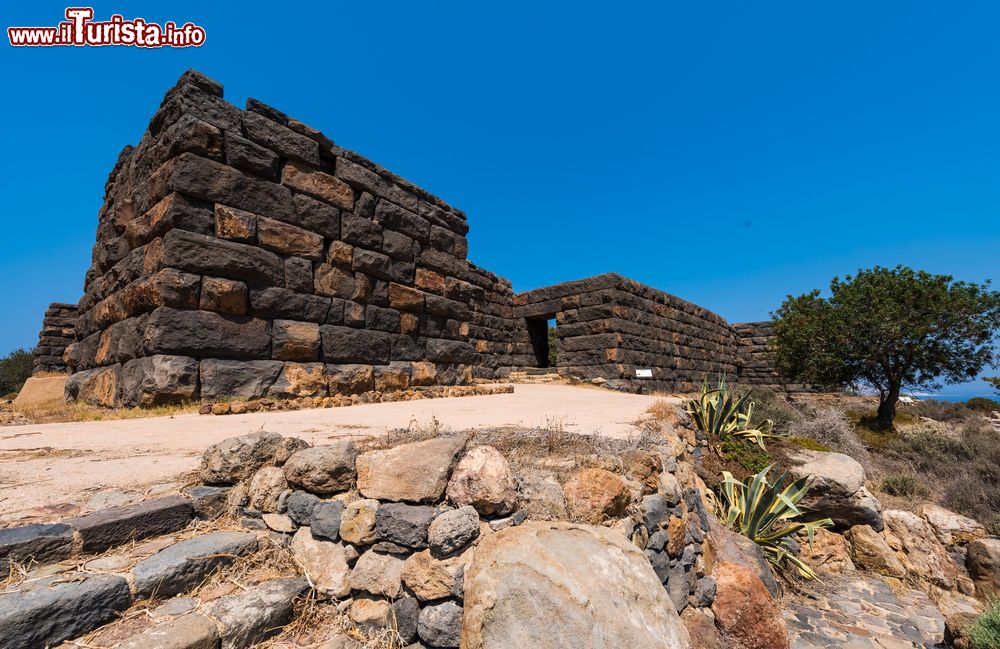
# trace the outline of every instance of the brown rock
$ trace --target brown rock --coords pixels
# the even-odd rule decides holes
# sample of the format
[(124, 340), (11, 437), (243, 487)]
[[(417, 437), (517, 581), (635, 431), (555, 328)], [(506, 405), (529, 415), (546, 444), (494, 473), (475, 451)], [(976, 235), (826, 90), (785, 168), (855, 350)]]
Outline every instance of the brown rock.
[(292, 255), (314, 260), (319, 260), (323, 258), (323, 236), (287, 223), (264, 217), (258, 217), (257, 234), (260, 247), (285, 255)]
[(910, 512), (899, 510), (887, 510), (883, 515), (885, 526), (884, 535), (887, 543), (895, 552), (897, 557), (911, 577), (921, 579), (948, 590), (954, 588), (956, 571), (943, 545), (938, 541), (931, 528), (925, 520)]
[(202, 280), (202, 285), (199, 305), (199, 309), (223, 313), (241, 315), (246, 314), (248, 301), (248, 294), (246, 284), (238, 281), (205, 276)]
[(379, 367), (375, 368), (375, 389), (381, 392), (389, 392), (399, 390), (404, 390), (409, 387), (410, 381), (410, 368), (409, 364), (403, 363), (396, 363), (386, 367)]
[(263, 513), (276, 513), (279, 498), (282, 492), (288, 489), (288, 484), (285, 478), (283, 469), (276, 466), (265, 466), (258, 470), (251, 479), (248, 490), (249, 506)]
[(351, 620), (357, 625), (363, 629), (368, 630), (375, 630), (383, 628), (388, 625), (390, 612), (390, 605), (384, 600), (355, 599), (351, 605), (350, 614)]
[(719, 631), (716, 627), (713, 620), (705, 613), (693, 607), (688, 607), (681, 613), (681, 619), (685, 626), (691, 641), (691, 649), (728, 649)]
[(516, 484), (508, 462), (496, 449), (490, 446), (479, 446), (468, 451), (460, 461), (454, 471), (447, 488), (448, 498), (459, 507), (469, 505), (475, 508), (479, 514), (505, 516), (513, 512), (517, 504)]
[(315, 170), (296, 162), (290, 162), (285, 165), (282, 175), (282, 183), (293, 189), (327, 202), (339, 208), (346, 210), (353, 210), (354, 200), (353, 193), (350, 187), (340, 179), (325, 173)]
[(340, 536), (344, 541), (357, 545), (367, 545), (373, 543), (376, 539), (376, 516), (379, 505), (379, 501), (372, 499), (361, 499), (349, 503), (341, 515)]
[(351, 364), (327, 365), (327, 371), (329, 391), (331, 395), (345, 395), (360, 394), (374, 389), (374, 370), (371, 365)]
[(112, 407), (116, 405), (121, 365), (117, 364), (107, 367), (103, 367), (76, 373), (70, 376), (65, 387), (67, 396), (72, 399), (98, 406), (107, 407)]
[(801, 544), (801, 558), (816, 571), (836, 574), (854, 569), (849, 548), (844, 536), (824, 529), (816, 530), (812, 546), (806, 541)]
[[(411, 385), (418, 386), (423, 386), (432, 385), (436, 382), (437, 376), (437, 368), (435, 364), (430, 362), (421, 361), (412, 363), (411, 370)], [(401, 326), (403, 321), (408, 317), (415, 317), (404, 313), (401, 317)]]
[(353, 246), (342, 241), (333, 241), (330, 245), (327, 254), (327, 263), (337, 265), (350, 265), (353, 260)]
[(781, 613), (762, 582), (748, 568), (724, 561), (717, 564), (713, 573), (717, 586), (716, 596), (712, 608), (717, 625), (727, 641), (727, 646), (737, 649), (786, 649), (790, 646), (786, 626)]
[(369, 550), (359, 557), (350, 575), (350, 585), (352, 590), (361, 590), (371, 594), (394, 598), (398, 597), (402, 591), (402, 584), (401, 577), (404, 564), (403, 560), (390, 554), (384, 554)]
[(666, 529), (668, 541), (666, 545), (666, 550), (671, 557), (679, 557), (683, 551), (685, 546), (686, 526), (684, 518), (672, 517), (669, 521)]
[(356, 288), (356, 278), (354, 273), (349, 270), (325, 263), (316, 267), (314, 278), (314, 290), (318, 295), (341, 298), (353, 298)]
[(257, 216), (249, 212), (220, 204), (215, 205), (215, 235), (220, 238), (243, 243), (251, 243), (255, 241), (257, 232)]
[(321, 341), (319, 325), (314, 323), (275, 319), (272, 324), (272, 358), (278, 360), (301, 361), (313, 361), (318, 358)]
[(403, 311), (408, 311), (419, 312), (423, 310), (424, 302), (424, 295), (421, 291), (402, 285), (393, 282), (389, 284), (389, 303), (391, 308)]
[(974, 540), (987, 537), (987, 532), (984, 526), (974, 520), (933, 504), (924, 504), (920, 510), (920, 514), (931, 527), (938, 540), (945, 545), (964, 545)]
[(314, 538), (309, 527), (301, 527), (291, 539), (290, 548), (293, 555), (313, 584), (323, 594), (337, 598), (346, 597), (350, 592), (350, 584), (349, 580), (350, 570), (348, 566), (345, 549), (343, 545)]
[(369, 498), (397, 502), (434, 502), (441, 499), (448, 484), (448, 479), (457, 456), (465, 444), (466, 437), (443, 437), (402, 445), (394, 448), (363, 453), (357, 458), (358, 486), (361, 493)]
[(975, 585), (976, 596), (984, 600), (989, 597), (1000, 597), (1000, 539), (992, 538), (972, 541), (968, 547), (966, 558), (966, 567)]
[(859, 567), (868, 569), (889, 577), (902, 578), (907, 574), (905, 569), (882, 535), (876, 532), (869, 525), (859, 525), (851, 528), (845, 534), (846, 539), (850, 542), (850, 551), (853, 562)]
[(326, 366), (322, 363), (302, 363), (286, 362), (273, 385), (268, 389), (268, 396), (280, 398), (313, 397), (322, 397), (328, 395), (328, 380), (326, 374)]
[(564, 484), (563, 489), (569, 514), (575, 520), (594, 524), (598, 524), (608, 518), (622, 517), (631, 500), (631, 494), (622, 477), (603, 469), (590, 468), (578, 471)]
[(944, 640), (946, 645), (955, 649), (971, 649), (971, 644), (970, 639), (967, 633), (968, 626), (974, 622), (977, 616), (974, 614), (966, 612), (959, 612), (946, 617), (945, 624)]
[(467, 561), (467, 553), (460, 556), (443, 559), (438, 559), (432, 556), (430, 550), (423, 550), (412, 555), (406, 559), (401, 574), (403, 582), (416, 596), (420, 601), (430, 601), (454, 596), (458, 579), (462, 574)]
[(629, 450), (622, 457), (626, 477), (642, 485), (642, 494), (648, 494), (656, 493), (660, 474), (662, 467), (659, 457), (647, 451), (637, 450)]
[(415, 283), (416, 287), (439, 295), (443, 295), (445, 291), (445, 281), (443, 276), (436, 272), (421, 268), (416, 269)]
[(320, 494), (338, 493), (350, 489), (355, 476), (355, 460), (357, 452), (351, 440), (336, 440), (327, 445), (304, 449), (292, 454), (285, 464), (285, 475), (288, 482), (307, 491)]

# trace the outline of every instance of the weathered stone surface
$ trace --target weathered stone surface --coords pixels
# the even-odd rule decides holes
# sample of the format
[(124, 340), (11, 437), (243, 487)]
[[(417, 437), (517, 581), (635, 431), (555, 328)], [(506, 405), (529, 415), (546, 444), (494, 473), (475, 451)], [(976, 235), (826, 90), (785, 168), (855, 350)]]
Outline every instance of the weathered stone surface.
[(972, 541), (969, 545), (966, 557), (966, 568), (975, 585), (976, 596), (983, 600), (989, 597), (1000, 597), (1000, 539), (991, 538)]
[(68, 400), (79, 401), (102, 407), (112, 407), (117, 403), (118, 387), (121, 368), (120, 364), (92, 369), (78, 372), (71, 375), (67, 380), (65, 387), (65, 393)]
[(376, 511), (376, 537), (381, 540), (412, 548), (424, 548), (428, 546), (428, 530), (431, 523), (437, 514), (436, 510), (430, 506), (409, 505), (401, 503), (382, 503)]
[(461, 646), (465, 649), (497, 649), (513, 647), (595, 649), (611, 647), (688, 649), (688, 634), (660, 582), (643, 553), (623, 537), (610, 529), (576, 524), (531, 522), (507, 529), (481, 541), (465, 573)]
[(291, 493), (286, 501), (286, 512), (295, 523), (301, 526), (311, 526), (313, 508), (321, 501), (317, 496), (301, 490), (296, 490)]
[(813, 510), (813, 517), (829, 517), (839, 526), (847, 528), (856, 525), (868, 524), (878, 532), (883, 528), (880, 503), (864, 487), (865, 472), (862, 466), (851, 457), (838, 453), (802, 450), (795, 452), (791, 459), (797, 464), (789, 469), (795, 478), (809, 477), (812, 481), (809, 493), (801, 504)]
[(344, 506), (343, 502), (336, 501), (319, 501), (312, 510), (311, 521), (312, 533), (318, 537), (334, 541), (338, 540)]
[(448, 479), (457, 456), (466, 442), (464, 437), (444, 437), (403, 445), (383, 450), (369, 451), (357, 457), (358, 487), (361, 493), (367, 497), (387, 501), (428, 502), (440, 500), (448, 484)]
[(26, 582), (4, 593), (0, 600), (0, 638), (7, 648), (42, 648), (56, 645), (64, 640), (75, 638), (117, 618), (119, 614), (130, 606), (132, 601), (126, 580), (119, 576), (73, 573)]
[(391, 607), (389, 619), (390, 625), (394, 627), (399, 635), (403, 643), (411, 643), (417, 638), (418, 622), (420, 608), (416, 598), (407, 596), (394, 601)]
[(703, 547), (706, 572), (711, 573), (715, 564), (723, 561), (740, 565), (751, 571), (764, 584), (771, 597), (779, 597), (781, 589), (772, 572), (762, 548), (747, 537), (728, 530), (715, 516), (710, 516), (707, 540)]
[(447, 488), (447, 497), (459, 507), (470, 505), (483, 515), (492, 515), (505, 516), (513, 512), (517, 504), (516, 484), (508, 462), (496, 449), (490, 446), (479, 446), (467, 451), (453, 472)]
[(309, 527), (301, 527), (295, 533), (290, 544), (291, 552), (317, 590), (327, 596), (338, 598), (348, 596), (351, 587), (349, 579), (350, 571), (344, 545), (315, 538)]
[(946, 545), (964, 545), (974, 540), (987, 537), (987, 532), (984, 526), (974, 520), (930, 503), (921, 506), (920, 514), (928, 523), (939, 541)]
[(373, 390), (374, 386), (373, 366), (369, 365), (346, 364), (327, 365), (327, 376), (330, 396), (359, 394)]
[(318, 397), (327, 395), (327, 379), (325, 371), (325, 366), (321, 363), (302, 363), (286, 362), (273, 385), (268, 390), (268, 396), (283, 399), (302, 397)]
[(467, 561), (467, 556), (451, 557), (440, 559), (433, 556), (429, 550), (424, 550), (413, 554), (406, 559), (401, 574), (403, 582), (416, 596), (420, 601), (433, 601), (456, 595)]
[(811, 567), (819, 573), (838, 574), (855, 569), (852, 560), (849, 546), (844, 536), (824, 529), (819, 529), (815, 533), (812, 545), (806, 539), (800, 546), (801, 552), (800, 557)]
[(355, 599), (351, 605), (350, 614), (352, 621), (362, 629), (367, 630), (376, 630), (384, 628), (389, 625), (391, 612), (390, 605), (385, 600), (361, 599)]
[(320, 260), (324, 257), (323, 236), (291, 224), (261, 216), (257, 220), (257, 238), (261, 247), (283, 255), (297, 256), (313, 260)]
[(128, 361), (123, 365), (120, 378), (119, 399), (123, 405), (130, 406), (152, 407), (158, 405), (189, 402), (194, 399), (198, 386), (199, 363), (195, 359), (183, 356), (154, 355), (147, 357)]
[(593, 524), (601, 523), (608, 518), (620, 517), (624, 515), (631, 498), (631, 493), (622, 478), (606, 470), (598, 468), (590, 468), (578, 471), (564, 484), (563, 488), (569, 514), (573, 519)]
[(291, 533), (296, 531), (297, 527), (293, 520), (287, 514), (269, 513), (265, 513), (260, 517), (267, 528), (276, 532), (285, 533)]
[(161, 260), (162, 265), (192, 273), (203, 274), (265, 285), (282, 285), (284, 271), (281, 259), (273, 253), (254, 246), (216, 238), (200, 234), (174, 229), (164, 235)]
[(461, 549), (477, 538), (480, 532), (480, 522), (476, 510), (469, 505), (444, 512), (437, 516), (431, 523), (428, 530), (428, 542), (431, 550), (439, 555), (446, 555)]
[(265, 466), (258, 470), (251, 478), (248, 489), (249, 506), (263, 513), (274, 513), (278, 511), (278, 504), (281, 494), (288, 489), (288, 484), (285, 478), (283, 469), (275, 466)]
[(296, 361), (313, 361), (318, 358), (321, 344), (319, 324), (284, 320), (275, 320), (272, 324), (272, 357), (279, 360)]
[(255, 315), (265, 318), (274, 318), (321, 323), (326, 321), (331, 310), (331, 300), (326, 297), (304, 293), (298, 293), (289, 289), (274, 286), (267, 288), (250, 290), (250, 311)]
[(289, 483), (310, 492), (321, 494), (330, 494), (345, 491), (351, 487), (355, 477), (355, 460), (358, 452), (350, 440), (335, 440), (331, 444), (302, 450), (292, 455), (285, 464), (285, 476)]
[(201, 382), (201, 396), (203, 400), (243, 399), (257, 398), (264, 396), (284, 367), (282, 361), (250, 361), (207, 359), (200, 362)]
[(374, 595), (380, 595), (392, 599), (399, 596), (402, 587), (401, 576), (404, 564), (403, 560), (395, 556), (372, 551), (361, 554), (350, 574), (350, 589), (364, 591)]
[(176, 531), (185, 528), (195, 515), (190, 499), (178, 496), (169, 496), (126, 507), (116, 507), (97, 511), (84, 516), (68, 519), (64, 522), (74, 528), (81, 538), (83, 551), (96, 553), (127, 542)]
[(460, 644), (463, 608), (454, 602), (449, 601), (439, 604), (426, 606), (420, 612), (418, 620), (418, 635), (421, 639), (435, 647), (448, 648), (457, 648)]
[(166, 597), (184, 592), (196, 586), (219, 567), (231, 564), (235, 557), (249, 554), (257, 549), (257, 539), (253, 534), (240, 532), (213, 532), (176, 543), (139, 562), (133, 570), (136, 593), (141, 598)]
[(955, 585), (956, 570), (943, 546), (936, 538), (931, 528), (924, 519), (910, 512), (899, 510), (888, 510), (882, 514), (885, 521), (885, 530), (884, 534), (887, 544), (896, 552), (896, 556), (911, 577), (925, 580), (941, 588), (950, 589)]
[(740, 565), (723, 561), (716, 565), (713, 574), (717, 584), (716, 596), (712, 606), (716, 624), (722, 632), (729, 645), (747, 649), (786, 649), (790, 646), (786, 626), (779, 610), (762, 582), (748, 569)]
[(561, 485), (553, 472), (536, 469), (530, 469), (517, 476), (519, 508), (534, 520), (556, 520), (565, 519), (567, 515), (565, 499)]
[(247, 138), (266, 148), (274, 151), (285, 157), (301, 161), (313, 165), (319, 165), (319, 147), (317, 142), (284, 126), (268, 118), (249, 110), (242, 113), (242, 122)]
[(227, 314), (240, 315), (246, 314), (248, 306), (248, 290), (244, 282), (219, 278), (203, 277), (202, 286), (199, 302), (199, 309)]
[(207, 617), (197, 614), (187, 614), (167, 621), (132, 637), (120, 644), (116, 645), (116, 649), (213, 649), (217, 646), (219, 641), (218, 630), (214, 622)]
[(889, 577), (902, 578), (907, 574), (905, 569), (887, 543), (884, 537), (867, 525), (857, 525), (845, 532), (845, 537), (850, 543), (851, 558), (858, 567), (868, 569)]
[(354, 202), (353, 192), (347, 184), (338, 178), (290, 161), (284, 168), (282, 175), (282, 182), (293, 189), (329, 203), (339, 208), (346, 210), (353, 210)]
[(389, 363), (389, 335), (385, 332), (381, 332), (342, 326), (327, 325), (321, 327), (323, 360), (329, 363), (374, 364), (383, 365)]
[(55, 524), (36, 524), (0, 529), (0, 574), (8, 574), (10, 561), (25, 564), (33, 561), (40, 565), (60, 561), (70, 556), (72, 548), (73, 530), (67, 525), (59, 523)]
[(694, 607), (687, 607), (680, 616), (690, 637), (692, 649), (727, 649), (725, 642), (714, 623), (714, 619)]
[(275, 464), (275, 457), (283, 445), (284, 438), (279, 433), (257, 432), (246, 435), (228, 438), (208, 448), (203, 455), (200, 470), (200, 477), (206, 484), (233, 484), (251, 477), (257, 470), (266, 465)]
[(306, 579), (282, 579), (265, 582), (249, 591), (223, 597), (207, 604), (203, 610), (204, 614), (218, 621), (220, 630), (221, 649), (243, 649), (277, 634), (284, 625), (291, 621), (294, 611), (294, 600), (309, 588)]
[(218, 203), (215, 207), (215, 234), (218, 238), (243, 243), (251, 243), (256, 240), (257, 232), (257, 215), (249, 212)]
[(345, 541), (357, 545), (365, 545), (373, 543), (376, 539), (376, 515), (380, 505), (378, 500), (370, 499), (361, 499), (349, 503), (346, 507), (341, 516), (340, 536)]
[(196, 516), (204, 520), (210, 520), (218, 517), (225, 511), (227, 498), (231, 491), (231, 487), (218, 487), (202, 485), (197, 485), (186, 492), (191, 500)]
[(269, 354), (271, 341), (268, 321), (246, 316), (237, 316), (197, 310), (179, 310), (160, 306), (148, 317), (144, 337), (146, 350), (153, 354), (168, 354), (186, 356), (249, 359), (266, 358)]

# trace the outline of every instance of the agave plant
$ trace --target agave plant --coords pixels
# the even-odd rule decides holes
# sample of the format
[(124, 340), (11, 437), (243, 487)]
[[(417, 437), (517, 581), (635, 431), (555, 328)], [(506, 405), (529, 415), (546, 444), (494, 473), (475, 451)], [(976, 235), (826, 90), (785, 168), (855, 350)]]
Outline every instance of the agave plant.
[(795, 566), (801, 576), (808, 579), (817, 579), (816, 573), (793, 552), (793, 537), (804, 531), (811, 548), (816, 530), (834, 525), (830, 518), (807, 522), (798, 520), (807, 510), (798, 506), (799, 501), (807, 494), (809, 487), (807, 477), (796, 480), (783, 487), (787, 475), (783, 474), (772, 484), (768, 482), (767, 475), (773, 465), (770, 465), (744, 483), (737, 480), (728, 472), (723, 471), (721, 489), (722, 502), (718, 502), (719, 516), (725, 520), (726, 527), (740, 533), (761, 546), (770, 562), (778, 567), (787, 561)]
[(751, 428), (754, 405), (747, 392), (741, 396), (733, 394), (726, 384), (724, 379), (720, 379), (717, 388), (708, 389), (707, 381), (703, 386), (700, 398), (686, 400), (685, 407), (693, 422), (700, 430), (722, 437), (728, 436), (744, 439), (751, 439), (764, 449), (764, 437), (774, 437), (771, 431), (774, 423), (768, 419), (758, 428)]

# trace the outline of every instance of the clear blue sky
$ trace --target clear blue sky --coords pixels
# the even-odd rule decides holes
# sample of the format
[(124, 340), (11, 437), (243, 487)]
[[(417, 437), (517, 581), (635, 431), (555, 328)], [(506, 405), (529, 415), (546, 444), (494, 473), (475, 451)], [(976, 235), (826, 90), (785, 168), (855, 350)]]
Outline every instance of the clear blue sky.
[[(764, 319), (789, 294), (827, 286), (831, 276), (870, 266), (904, 264), (973, 281), (996, 278), (1000, 265), (1000, 4), (994, 2), (652, 2), (646, 3), (409, 1), (401, 2), (254, 3), (124, 2), (95, 6), (98, 20), (117, 12), (155, 22), (196, 22), (207, 30), (206, 46), (185, 50), (115, 48), (0, 49), (4, 74), (2, 178), (5, 186), (0, 241), (0, 351), (33, 346), (46, 303), (80, 298), (105, 180), (123, 144), (136, 143), (165, 92), (185, 69), (194, 67), (224, 83), (227, 99), (241, 107), (249, 95), (276, 106), (466, 210), (471, 223), (470, 259), (511, 279), (517, 291), (613, 270), (703, 305), (733, 322)], [(44, 2), (6, 6), (3, 26), (55, 25), (67, 5)]]

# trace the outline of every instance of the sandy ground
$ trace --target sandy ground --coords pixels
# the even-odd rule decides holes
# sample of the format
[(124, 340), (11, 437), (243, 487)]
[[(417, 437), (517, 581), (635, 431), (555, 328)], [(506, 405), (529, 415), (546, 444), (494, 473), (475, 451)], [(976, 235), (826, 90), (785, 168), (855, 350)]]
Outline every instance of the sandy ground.
[(262, 429), (303, 438), (315, 446), (341, 436), (369, 436), (395, 429), (439, 425), (444, 431), (507, 426), (536, 427), (559, 427), (572, 432), (625, 436), (637, 433), (635, 423), (656, 397), (624, 394), (607, 390), (561, 385), (516, 385), (512, 394), (507, 394), (362, 405), (349, 407), (222, 416), (182, 415), (158, 418), (16, 426), (0, 426), (0, 522), (7, 523), (57, 519), (75, 513), (140, 499), (152, 493), (169, 491), (190, 480), (204, 448), (225, 438)]

